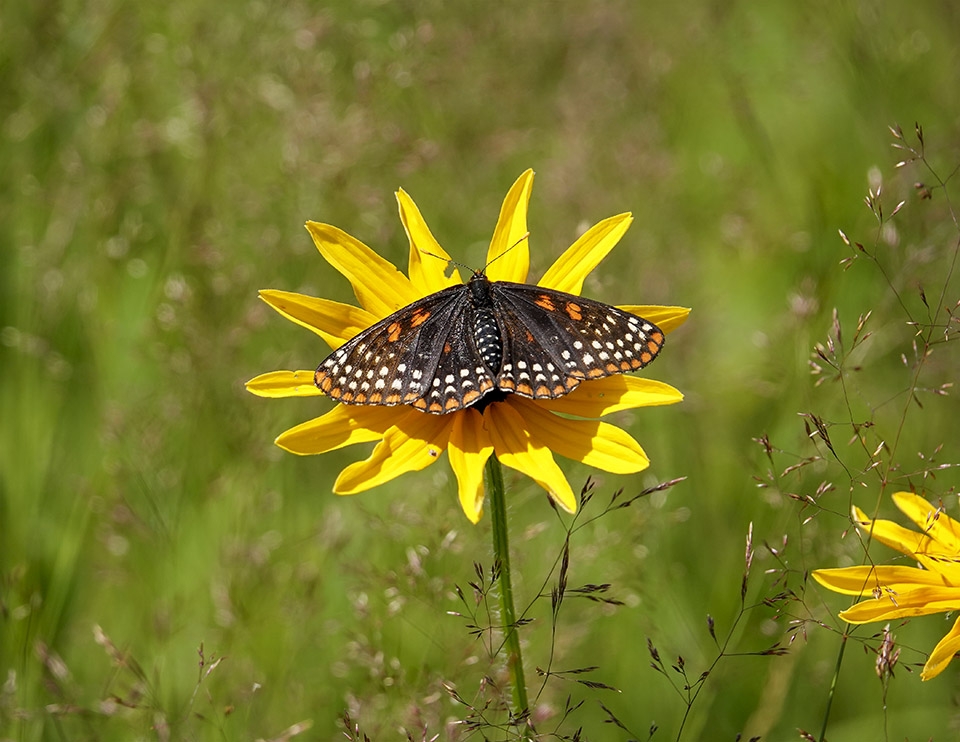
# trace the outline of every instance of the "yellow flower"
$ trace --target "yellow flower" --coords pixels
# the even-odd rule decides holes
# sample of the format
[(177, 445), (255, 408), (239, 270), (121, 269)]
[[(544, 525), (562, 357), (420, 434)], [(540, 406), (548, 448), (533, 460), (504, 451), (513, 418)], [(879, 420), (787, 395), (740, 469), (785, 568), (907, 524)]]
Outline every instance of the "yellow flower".
[[(873, 595), (839, 614), (840, 618), (851, 624), (858, 624), (951, 611), (960, 609), (960, 524), (918, 495), (907, 492), (899, 492), (892, 496), (898, 508), (920, 527), (920, 532), (908, 530), (891, 521), (881, 520), (871, 521), (859, 508), (854, 508), (857, 527), (874, 539), (915, 559), (921, 566), (866, 565), (813, 571), (813, 577), (824, 586), (839, 593), (860, 597)], [(936, 646), (924, 666), (921, 678), (928, 681), (943, 671), (960, 648), (960, 617), (951, 629)]]
[[(511, 394), (478, 410), (470, 407), (447, 414), (427, 414), (410, 406), (338, 405), (329, 412), (280, 434), (275, 443), (295, 454), (319, 454), (356, 443), (379, 441), (368, 459), (346, 466), (334, 484), (335, 494), (353, 494), (378, 486), (405, 472), (424, 469), (445, 451), (458, 482), (460, 503), (469, 520), (476, 523), (482, 515), (484, 465), (493, 452), (503, 464), (533, 478), (564, 510), (575, 512), (576, 498), (553, 453), (614, 473), (636, 473), (650, 465), (641, 446), (625, 430), (595, 419), (618, 410), (675, 403), (683, 398), (677, 390), (661, 382), (620, 375), (582, 382), (572, 393), (557, 399), (533, 400)], [(333, 226), (308, 221), (306, 226), (322, 256), (351, 282), (360, 307), (278, 290), (261, 290), (260, 297), (285, 317), (315, 332), (335, 349), (371, 325), (420, 298), (462, 282), (458, 270), (446, 277), (448, 255), (433, 237), (412, 199), (402, 190), (397, 193), (400, 216), (410, 242), (408, 277), (365, 245)], [(529, 263), (526, 214), (534, 172), (525, 171), (507, 194), (489, 247), (487, 277), (492, 281), (525, 282)], [(585, 277), (618, 242), (633, 219), (628, 213), (600, 221), (577, 240), (551, 267), (537, 285), (579, 295)], [(314, 370), (268, 372), (247, 382), (247, 390), (264, 397), (323, 396), (314, 383)], [(668, 332), (685, 322), (689, 308), (623, 305), (622, 309), (642, 316)]]

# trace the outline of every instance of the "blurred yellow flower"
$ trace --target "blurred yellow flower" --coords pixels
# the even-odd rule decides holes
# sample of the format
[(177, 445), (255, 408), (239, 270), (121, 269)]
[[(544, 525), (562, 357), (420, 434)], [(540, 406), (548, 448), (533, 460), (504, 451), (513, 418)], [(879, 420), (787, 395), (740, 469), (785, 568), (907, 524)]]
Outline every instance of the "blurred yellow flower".
[[(556, 399), (528, 399), (514, 394), (482, 406), (482, 411), (469, 407), (446, 414), (427, 414), (409, 405), (393, 406), (339, 404), (329, 412), (284, 432), (276, 440), (277, 445), (298, 455), (323, 453), (356, 443), (379, 441), (368, 459), (346, 466), (334, 484), (335, 494), (354, 494), (384, 483), (403, 473), (427, 467), (445, 451), (458, 482), (461, 507), (473, 523), (482, 517), (484, 465), (492, 453), (505, 465), (531, 477), (566, 511), (576, 511), (575, 494), (553, 457), (554, 453), (614, 473), (635, 473), (650, 464), (641, 446), (624, 430), (595, 419), (618, 410), (675, 403), (683, 399), (679, 391), (661, 382), (619, 375), (581, 382), (571, 393)], [(322, 256), (351, 282), (360, 307), (278, 290), (262, 290), (259, 296), (280, 314), (320, 335), (334, 350), (370, 326), (412, 302), (463, 281), (457, 271), (446, 277), (448, 255), (433, 237), (412, 199), (402, 190), (397, 193), (400, 216), (410, 242), (408, 277), (360, 241), (329, 225), (309, 221), (306, 226)], [(516, 181), (504, 201), (488, 252), (487, 277), (492, 281), (525, 282), (529, 263), (526, 216), (534, 172), (528, 170)], [(548, 270), (537, 286), (579, 295), (585, 277), (617, 243), (633, 220), (629, 213), (602, 221), (583, 234)], [(323, 392), (314, 385), (314, 370), (268, 372), (247, 382), (248, 391), (263, 397), (322, 396)], [(643, 316), (667, 334), (685, 321), (689, 308), (655, 306), (621, 306), (623, 310)]]
[[(922, 531), (911, 531), (891, 521), (869, 519), (859, 508), (853, 508), (857, 527), (874, 539), (915, 559), (921, 566), (866, 565), (813, 571), (813, 576), (819, 583), (836, 592), (859, 597), (872, 595), (839, 614), (840, 618), (851, 624), (858, 624), (951, 611), (960, 609), (960, 524), (918, 495), (907, 492), (899, 492), (893, 495), (894, 502)], [(960, 616), (951, 629), (936, 646), (926, 662), (921, 675), (923, 680), (929, 680), (942, 672), (960, 649)]]

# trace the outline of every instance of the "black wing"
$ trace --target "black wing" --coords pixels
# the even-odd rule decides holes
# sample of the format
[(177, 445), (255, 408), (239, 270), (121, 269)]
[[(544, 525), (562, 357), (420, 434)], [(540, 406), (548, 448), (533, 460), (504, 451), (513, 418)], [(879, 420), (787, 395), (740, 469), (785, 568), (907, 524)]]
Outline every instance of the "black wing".
[(593, 379), (639, 369), (651, 362), (661, 350), (664, 340), (663, 332), (649, 321), (604, 303), (533, 285), (504, 282), (492, 282), (492, 292), (495, 314), (500, 319), (503, 342), (503, 362), (497, 380), (499, 388), (534, 398), (555, 398), (568, 393), (584, 379)]
[(494, 387), (494, 373), (484, 365), (473, 335), (473, 312), (466, 285), (447, 288), (404, 307), (357, 335), (332, 353), (320, 364), (315, 373), (315, 384), (324, 392), (343, 403), (391, 406), (405, 404), (436, 414), (448, 413), (473, 404)]

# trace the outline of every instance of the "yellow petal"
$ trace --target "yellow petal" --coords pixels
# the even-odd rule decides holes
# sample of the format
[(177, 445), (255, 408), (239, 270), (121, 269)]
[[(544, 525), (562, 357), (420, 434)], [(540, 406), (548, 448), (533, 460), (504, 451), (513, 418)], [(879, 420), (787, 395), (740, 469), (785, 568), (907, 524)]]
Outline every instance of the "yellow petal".
[(644, 378), (616, 374), (605, 378), (582, 382), (574, 391), (560, 398), (540, 401), (540, 406), (547, 410), (589, 418), (596, 418), (620, 410), (646, 406), (669, 405), (683, 400), (683, 395), (676, 389), (664, 383)]
[(283, 370), (262, 374), (249, 381), (245, 384), (247, 390), (257, 396), (273, 398), (317, 396), (323, 396), (323, 392), (314, 385), (314, 371), (310, 370), (290, 371)]
[(871, 535), (873, 539), (905, 554), (912, 555), (926, 551), (930, 540), (926, 535), (903, 527), (892, 521), (880, 519), (873, 521), (862, 511), (854, 506), (854, 515), (858, 529), (864, 533)]
[[(342, 495), (354, 494), (380, 485), (406, 472), (420, 470), (435, 462), (446, 448), (453, 420), (451, 415), (433, 415), (406, 408), (404, 418), (396, 425), (389, 428), (368, 459), (350, 465), (341, 472), (334, 486), (334, 493)], [(393, 408), (395, 416), (397, 408)]]
[(531, 439), (522, 417), (510, 404), (500, 403), (492, 403), (483, 413), (496, 455), (502, 464), (518, 471), (531, 478), (547, 491), (550, 496), (567, 512), (576, 512), (576, 500), (568, 482), (548, 449)]
[(931, 653), (921, 673), (921, 679), (925, 681), (934, 678), (946, 668), (953, 658), (956, 652), (960, 650), (960, 617), (958, 617), (950, 631), (944, 636)]
[(892, 496), (898, 508), (914, 521), (920, 529), (938, 542), (942, 546), (941, 552), (945, 551), (955, 555), (960, 555), (960, 523), (958, 523), (925, 499), (911, 492), (898, 492)]
[(526, 238), (519, 242), (527, 233), (527, 211), (534, 174), (533, 170), (527, 169), (511, 187), (502, 205), (500, 214), (488, 252), (486, 273), (490, 281), (502, 281), (525, 282), (529, 267), (529, 242)]
[(900, 593), (919, 585), (942, 586), (946, 584), (940, 575), (929, 571), (912, 567), (883, 565), (875, 567), (868, 565), (850, 567), (816, 570), (811, 574), (822, 586), (839, 593), (858, 596), (871, 595), (876, 588)]
[(378, 318), (366, 310), (339, 302), (307, 296), (302, 294), (277, 290), (261, 290), (259, 294), (260, 298), (285, 317), (321, 336), (331, 347), (335, 349), (376, 322)]
[(481, 516), (484, 496), (483, 479), (484, 467), (488, 458), (494, 452), (489, 433), (484, 428), (482, 415), (474, 409), (467, 409), (461, 412), (454, 413), (454, 418), (449, 440), (448, 451), (450, 465), (458, 481), (460, 503), (465, 514), (472, 523), (478, 522)]
[(637, 472), (649, 467), (649, 460), (642, 448), (628, 433), (610, 424), (594, 420), (576, 420), (556, 415), (539, 407), (537, 402), (513, 395), (505, 402), (515, 408), (521, 415), (532, 440), (557, 454), (612, 473), (624, 474)]
[(452, 285), (463, 283), (458, 271), (455, 266), (451, 274), (448, 278), (446, 274), (451, 264), (449, 255), (439, 244), (430, 231), (417, 206), (406, 192), (401, 189), (396, 193), (401, 220), (410, 242), (410, 250), (408, 276), (411, 282), (420, 294), (424, 296), (434, 293)]
[(336, 227), (311, 221), (306, 226), (323, 257), (336, 269), (349, 280), (362, 307), (380, 319), (411, 303), (421, 297), (411, 282), (388, 261), (384, 259), (366, 245)]
[(684, 323), (689, 315), (691, 309), (683, 307), (652, 305), (618, 305), (619, 309), (641, 317), (658, 326), (664, 333), (668, 334)]
[(369, 406), (353, 406), (338, 404), (330, 412), (296, 426), (282, 433), (275, 441), (276, 445), (286, 450), (299, 455), (307, 455), (323, 453), (357, 443), (367, 442), (383, 438), (384, 434), (396, 421), (396, 411), (392, 408)]
[(589, 229), (569, 248), (557, 259), (540, 280), (537, 285), (577, 295), (581, 293), (584, 280), (588, 275), (620, 240), (632, 222), (632, 214), (626, 213), (603, 220)]
[(923, 586), (903, 590), (897, 593), (884, 592), (883, 597), (863, 601), (840, 613), (839, 617), (849, 623), (858, 624), (898, 618), (926, 615), (960, 609), (960, 589), (929, 586)]

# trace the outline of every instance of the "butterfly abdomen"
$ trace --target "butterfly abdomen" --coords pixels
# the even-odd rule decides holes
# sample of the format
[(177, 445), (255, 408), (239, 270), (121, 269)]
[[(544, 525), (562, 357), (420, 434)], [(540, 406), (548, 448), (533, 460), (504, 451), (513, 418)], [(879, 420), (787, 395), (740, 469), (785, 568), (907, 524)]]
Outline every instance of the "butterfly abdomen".
[(499, 371), (503, 356), (503, 344), (490, 293), (490, 282), (483, 276), (479, 274), (473, 277), (469, 283), (471, 304), (474, 310), (473, 327), (473, 338), (477, 351), (485, 365), (495, 374)]

